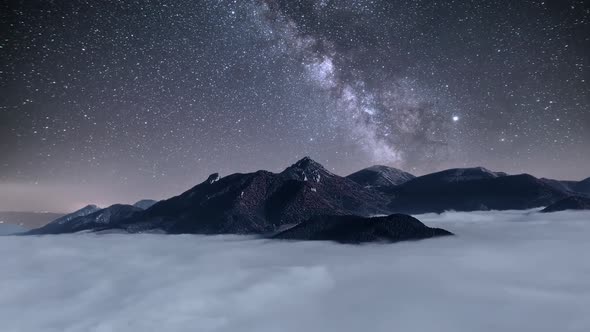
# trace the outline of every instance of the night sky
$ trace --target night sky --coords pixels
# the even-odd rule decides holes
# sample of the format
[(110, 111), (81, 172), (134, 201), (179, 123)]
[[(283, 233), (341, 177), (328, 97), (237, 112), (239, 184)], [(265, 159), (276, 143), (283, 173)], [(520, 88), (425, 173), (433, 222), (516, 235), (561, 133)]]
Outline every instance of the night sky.
[(590, 176), (590, 6), (583, 0), (560, 1), (505, 0), (409, 1), (395, 0), (246, 0), (94, 1), (60, 0), (56, 1), (10, 1), (0, 4), (0, 210), (37, 210), (68, 211), (87, 203), (130, 203), (141, 198), (163, 198), (180, 193), (217, 171), (223, 175), (260, 169), (279, 171), (306, 154), (342, 176), (372, 164), (384, 164), (419, 174), (452, 167), (483, 166), (493, 170), (575, 180)]

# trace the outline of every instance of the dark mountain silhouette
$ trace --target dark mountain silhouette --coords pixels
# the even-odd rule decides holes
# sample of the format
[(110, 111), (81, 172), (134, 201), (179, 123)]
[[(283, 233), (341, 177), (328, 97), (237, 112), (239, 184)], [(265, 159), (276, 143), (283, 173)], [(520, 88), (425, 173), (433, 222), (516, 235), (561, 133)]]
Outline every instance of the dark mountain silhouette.
[(102, 209), (95, 205), (88, 205), (72, 213), (66, 215), (51, 222), (51, 224), (55, 224), (60, 225), (64, 224), (70, 221), (71, 220), (79, 217), (88, 215), (100, 210), (100, 209)]
[(541, 178), (540, 180), (555, 188), (556, 189), (566, 192), (573, 192), (573, 187), (578, 183), (575, 181), (567, 181), (557, 180), (545, 178)]
[[(51, 234), (93, 230), (118, 229), (129, 232), (143, 232), (157, 229), (167, 233), (226, 234), (273, 234), (305, 222), (299, 229), (311, 229), (309, 222), (329, 223), (333, 220), (353, 220), (353, 217), (340, 218), (324, 216), (356, 216), (360, 219), (371, 216), (398, 213), (424, 213), (451, 210), (463, 211), (486, 210), (526, 209), (549, 205), (572, 195), (571, 188), (583, 188), (590, 180), (567, 182), (536, 178), (528, 174), (514, 175), (490, 171), (482, 167), (451, 169), (414, 178), (404, 182), (410, 175), (397, 170), (380, 166), (363, 170), (348, 177), (343, 177), (333, 174), (307, 156), (279, 173), (260, 171), (245, 174), (237, 173), (222, 178), (215, 172), (203, 182), (177, 196), (157, 202), (145, 209), (129, 205), (114, 205), (105, 209), (93, 211), (97, 207), (88, 207), (91, 213), (76, 212), (29, 233), (32, 234)], [(379, 219), (372, 219), (362, 232), (377, 232), (373, 227), (384, 227)], [(343, 225), (343, 230), (353, 229)]]
[(527, 209), (551, 204), (568, 196), (568, 193), (528, 174), (512, 175), (489, 171), (484, 168), (453, 169), (418, 177), (392, 189), (390, 193), (394, 196), (390, 206), (395, 212), (410, 213), (442, 212), (448, 210), (464, 211), (491, 210)]
[(557, 189), (560, 190), (571, 193), (572, 196), (580, 195), (583, 196), (590, 196), (590, 178), (580, 181), (566, 181), (543, 178), (541, 180), (552, 186)]
[(583, 194), (590, 196), (590, 177), (589, 177), (572, 185), (572, 190), (575, 192)]
[(426, 183), (429, 185), (443, 185), (451, 183), (474, 181), (488, 179), (495, 179), (501, 177), (507, 176), (507, 174), (502, 172), (494, 172), (482, 167), (474, 167), (472, 168), (457, 168), (445, 170), (421, 176), (414, 179), (414, 183)]
[(116, 204), (106, 208), (96, 210), (97, 207), (92, 205), (86, 207), (62, 218), (56, 220), (40, 228), (24, 233), (30, 235), (41, 234), (52, 234), (71, 233), (86, 230), (98, 230), (108, 228), (116, 228), (118, 223), (129, 218), (138, 212), (144, 210), (131, 205)]
[(382, 187), (390, 187), (400, 185), (410, 180), (415, 178), (415, 176), (411, 174), (398, 169), (386, 166), (376, 165), (377, 166), (372, 166), (351, 174), (347, 176), (347, 178), (365, 187), (372, 187), (378, 189)]
[(344, 216), (316, 216), (291, 228), (274, 235), (273, 238), (291, 240), (309, 240), (332, 241), (343, 243), (355, 244), (367, 242), (394, 242), (410, 240), (417, 240), (441, 236), (454, 235), (443, 229), (428, 227), (415, 218), (407, 215), (399, 214), (394, 214), (389, 216), (366, 218), (348, 215)]
[(122, 227), (138, 229), (134, 224), (138, 222), (147, 227), (153, 225), (163, 229), (170, 233), (190, 233), (213, 234), (227, 233), (250, 234), (262, 234), (275, 231), (284, 225), (296, 224), (313, 216), (324, 214), (344, 215), (351, 214), (365, 216), (388, 213), (388, 199), (378, 192), (365, 188), (350, 180), (333, 174), (317, 163), (309, 158), (305, 158), (277, 174), (265, 171), (243, 174), (234, 174), (221, 178), (216, 174), (211, 175), (206, 181), (178, 196), (160, 202), (126, 222)]
[(578, 196), (573, 196), (560, 200), (548, 206), (540, 212), (555, 212), (569, 210), (590, 210), (590, 198)]

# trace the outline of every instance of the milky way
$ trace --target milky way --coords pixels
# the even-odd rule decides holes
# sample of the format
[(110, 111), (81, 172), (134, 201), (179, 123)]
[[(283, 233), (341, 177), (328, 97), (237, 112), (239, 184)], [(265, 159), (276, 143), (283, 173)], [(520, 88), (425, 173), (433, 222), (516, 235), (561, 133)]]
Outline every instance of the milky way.
[(260, 0), (204, 1), (46, 1), (38, 3), (8, 1), (0, 9), (0, 209), (66, 210), (85, 203), (129, 202), (144, 197), (161, 198), (180, 192), (215, 172), (225, 174), (263, 169), (277, 171), (307, 154), (340, 175), (374, 164), (385, 164), (419, 174), (450, 167), (481, 166), (511, 173), (529, 172), (539, 176), (578, 179), (587, 176), (590, 160), (589, 27), (589, 7), (582, 1), (475, 1), (321, 0), (313, 1)]

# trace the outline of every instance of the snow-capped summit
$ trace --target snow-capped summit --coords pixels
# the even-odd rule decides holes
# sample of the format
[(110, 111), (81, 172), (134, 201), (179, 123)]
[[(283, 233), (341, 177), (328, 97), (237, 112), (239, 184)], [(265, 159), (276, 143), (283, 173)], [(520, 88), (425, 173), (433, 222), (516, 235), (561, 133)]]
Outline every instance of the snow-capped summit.
[(333, 174), (327, 170), (319, 163), (315, 161), (309, 157), (305, 157), (298, 161), (294, 164), (288, 167), (282, 172), (280, 174), (288, 178), (303, 181), (307, 181), (320, 182), (323, 177), (333, 176)]
[(296, 167), (302, 169), (311, 169), (309, 170), (318, 169), (324, 169), (324, 167), (319, 163), (310, 158), (311, 157), (306, 156), (298, 161), (290, 167)]

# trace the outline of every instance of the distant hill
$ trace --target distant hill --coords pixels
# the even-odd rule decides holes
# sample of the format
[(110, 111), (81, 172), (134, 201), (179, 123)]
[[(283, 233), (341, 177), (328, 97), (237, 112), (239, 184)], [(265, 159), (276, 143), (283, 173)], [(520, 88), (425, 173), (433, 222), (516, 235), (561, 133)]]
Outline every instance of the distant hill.
[(461, 211), (494, 210), (525, 209), (549, 205), (568, 196), (568, 193), (528, 174), (512, 175), (489, 171), (483, 167), (464, 169), (453, 169), (422, 176), (409, 181), (395, 188), (392, 192), (393, 198), (390, 207), (397, 212), (406, 213), (417, 213), (440, 212), (451, 210)]
[(590, 198), (577, 196), (572, 196), (567, 198), (566, 198), (556, 202), (548, 206), (540, 212), (555, 212), (569, 210), (590, 210)]
[(71, 233), (86, 230), (98, 230), (106, 228), (111, 228), (117, 221), (131, 217), (135, 212), (143, 211), (139, 208), (131, 205), (116, 204), (103, 209), (94, 205), (90, 205), (54, 221), (40, 228), (31, 230), (26, 234), (52, 234)]
[(358, 171), (347, 176), (347, 178), (365, 187), (373, 187), (375, 188), (397, 186), (415, 178), (415, 176), (407, 172), (391, 167), (379, 165), (375, 165)]

